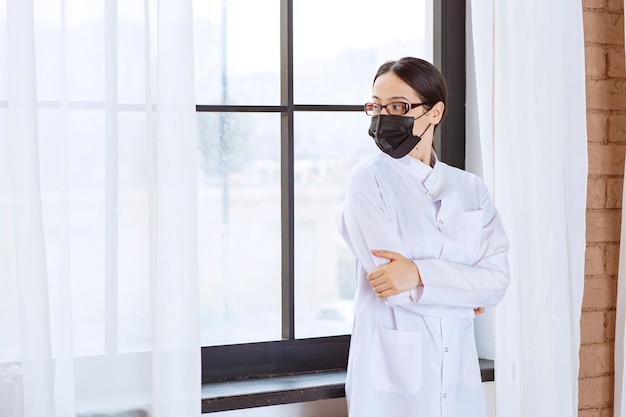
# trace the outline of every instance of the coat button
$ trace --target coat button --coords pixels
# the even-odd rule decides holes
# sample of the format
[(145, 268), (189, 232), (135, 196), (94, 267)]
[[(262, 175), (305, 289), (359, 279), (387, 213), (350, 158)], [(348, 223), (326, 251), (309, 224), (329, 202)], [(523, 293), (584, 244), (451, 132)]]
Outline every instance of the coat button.
[(429, 198), (433, 198), (433, 194), (429, 192), (427, 195)]
[(439, 219), (438, 223), (439, 221), (439, 224), (443, 224), (444, 222), (444, 220), (443, 219)]
[(442, 396), (444, 399), (448, 396), (447, 395), (446, 393), (443, 393)]
[(449, 348), (447, 347), (445, 347), (444, 351), (447, 352), (449, 351)]

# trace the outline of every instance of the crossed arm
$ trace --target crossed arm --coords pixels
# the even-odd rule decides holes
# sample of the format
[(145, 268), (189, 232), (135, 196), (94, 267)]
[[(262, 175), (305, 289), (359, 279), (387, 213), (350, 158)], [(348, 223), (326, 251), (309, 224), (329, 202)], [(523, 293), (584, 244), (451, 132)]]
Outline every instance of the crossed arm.
[[(417, 265), (402, 255), (396, 252), (384, 250), (370, 250), (374, 256), (388, 260), (389, 262), (378, 267), (371, 271), (367, 276), (373, 289), (377, 294), (379, 298), (386, 298), (423, 285)], [(485, 309), (481, 307), (473, 309), (476, 314), (484, 313)]]

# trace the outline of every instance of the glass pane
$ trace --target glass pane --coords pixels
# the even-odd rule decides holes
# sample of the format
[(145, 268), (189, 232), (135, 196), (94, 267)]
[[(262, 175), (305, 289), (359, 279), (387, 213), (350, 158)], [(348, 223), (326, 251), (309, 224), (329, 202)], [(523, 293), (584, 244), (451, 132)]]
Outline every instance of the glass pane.
[(103, 101), (105, 97), (105, 33), (104, 10), (105, 5), (103, 0), (66, 0), (65, 4), (66, 14), (66, 69), (67, 97), (68, 101)]
[(201, 285), (202, 345), (213, 345), (276, 340), (281, 338), (281, 303), (280, 132), (280, 114), (228, 113), (198, 113), (199, 156), (198, 209), (199, 239), (199, 267)]
[[(105, 305), (105, 205), (105, 115), (103, 111), (46, 109), (38, 111), (38, 136), (42, 210), (46, 252), (48, 264), (47, 272), (50, 283), (71, 282), (71, 295), (72, 311), (81, 313), (72, 315), (74, 353), (78, 356), (100, 354), (104, 351)], [(55, 324), (54, 319), (51, 323), (54, 340)]]
[(145, 103), (146, 97), (146, 58), (145, 54), (146, 34), (144, 0), (125, 0), (117, 2), (118, 21), (117, 26), (117, 78), (118, 86), (117, 91), (119, 103)]
[[(8, 62), (7, 26), (6, 11), (6, 0), (0, 0), (0, 62), (4, 63)], [(8, 100), (8, 65), (0, 65), (0, 101)]]
[[(104, 112), (83, 110), (67, 111), (68, 138), (67, 155), (69, 190), (69, 216), (70, 271), (72, 290), (73, 311), (80, 311), (81, 315), (73, 315), (73, 324), (74, 348), (77, 355), (101, 354), (104, 350), (105, 306), (105, 210), (105, 143)], [(55, 152), (42, 150), (39, 155), (55, 155)], [(44, 123), (40, 121), (41, 125), (40, 132), (46, 131)], [(59, 129), (48, 129), (55, 133)], [(44, 221), (44, 225), (52, 223)]]
[(432, 0), (398, 0), (382, 5), (380, 0), (320, 0), (316, 1), (294, 0), (294, 99), (297, 104), (361, 104), (371, 97), (372, 79), (378, 67), (385, 61), (406, 56), (415, 56), (432, 61)]
[(117, 222), (117, 251), (118, 333), (118, 347), (120, 351), (151, 350), (151, 307), (150, 284), (150, 219), (149, 160), (151, 153), (147, 137), (146, 112), (119, 112), (118, 121), (118, 197)]
[(310, 112), (296, 114), (295, 123), (295, 249), (296, 337), (300, 338), (344, 334), (350, 334), (352, 325), (352, 300), (354, 293), (354, 258), (337, 231), (338, 220), (344, 198), (345, 179), (349, 169), (357, 163), (374, 155), (379, 152), (373, 141), (367, 134), (370, 119), (363, 113)]
[(8, 362), (20, 357), (20, 337), (18, 295), (18, 285), (17, 281), (14, 226), (14, 213), (12, 195), (12, 168), (10, 156), (9, 111), (0, 107), (0, 288), (4, 289), (0, 293), (0, 336), (0, 362)]
[(198, 104), (217, 105), (221, 104), (238, 105), (278, 105), (280, 100), (280, 0), (193, 0), (194, 24), (195, 72), (196, 98)]
[[(58, 101), (62, 96), (64, 78), (63, 77), (63, 43), (61, 26), (62, 12), (60, 0), (34, 0), (33, 5), (34, 20), (36, 77), (37, 99), (41, 101)], [(72, 42), (69, 36), (67, 41)], [(87, 48), (86, 43), (82, 48)], [(67, 34), (71, 33), (72, 27)]]

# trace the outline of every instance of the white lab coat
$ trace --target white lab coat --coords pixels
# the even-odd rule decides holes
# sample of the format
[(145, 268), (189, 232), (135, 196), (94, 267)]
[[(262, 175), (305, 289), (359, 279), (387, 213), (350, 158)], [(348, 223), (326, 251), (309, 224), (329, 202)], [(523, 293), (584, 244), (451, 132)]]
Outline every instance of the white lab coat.
[[(508, 242), (486, 186), (477, 176), (437, 161), (433, 152), (433, 168), (410, 156), (394, 159), (383, 153), (352, 168), (347, 180), (346, 199), (338, 230), (356, 257), (356, 273), (355, 318), (349, 356), (346, 392), (350, 417), (485, 417), (485, 409), (473, 327), (474, 307), (493, 307), (501, 300), (509, 283)], [(367, 279), (367, 272), (388, 261), (371, 255), (371, 248), (398, 252), (417, 264), (424, 286), (384, 299), (379, 299)]]

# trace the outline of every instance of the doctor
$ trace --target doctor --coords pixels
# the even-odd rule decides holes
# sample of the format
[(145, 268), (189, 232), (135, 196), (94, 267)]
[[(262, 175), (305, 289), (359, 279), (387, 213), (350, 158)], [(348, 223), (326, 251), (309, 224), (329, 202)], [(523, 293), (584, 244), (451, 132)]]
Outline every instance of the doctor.
[(382, 64), (374, 78), (372, 102), (365, 104), (365, 111), (371, 118), (369, 133), (382, 153), (355, 166), (348, 175), (345, 204), (338, 229), (356, 258), (357, 288), (355, 298), (355, 318), (350, 349), (346, 387), (349, 415), (355, 417), (486, 417), (473, 326), (474, 315), (485, 307), (492, 307), (501, 300), (509, 283), (508, 243), (497, 212), (481, 178), (438, 161), (433, 145), (434, 130), (444, 116), (446, 101), (446, 82), (435, 66), (421, 59), (407, 57)]

